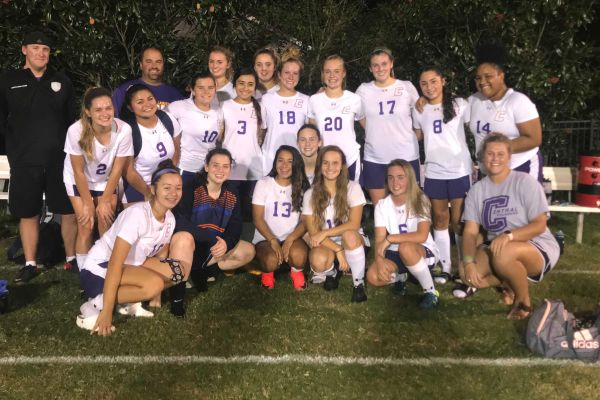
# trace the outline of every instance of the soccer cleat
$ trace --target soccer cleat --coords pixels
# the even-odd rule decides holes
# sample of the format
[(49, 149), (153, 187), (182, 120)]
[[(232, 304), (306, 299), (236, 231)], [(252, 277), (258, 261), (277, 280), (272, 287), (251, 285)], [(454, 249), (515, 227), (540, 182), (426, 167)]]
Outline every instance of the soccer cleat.
[(131, 303), (123, 305), (118, 305), (117, 310), (120, 315), (130, 316), (141, 317), (147, 318), (154, 317), (154, 313), (143, 308), (141, 301), (136, 303)]
[(306, 288), (306, 282), (303, 271), (291, 271), (290, 273), (290, 277), (292, 280), (293, 286), (295, 290), (300, 291)]
[(341, 276), (341, 274), (339, 271), (335, 270), (335, 275), (330, 275), (326, 276), (326, 277), (323, 287), (326, 291), (330, 291), (338, 289), (339, 284), (339, 280)]
[(432, 292), (426, 292), (423, 297), (420, 303), (419, 304), (419, 308), (424, 309), (430, 309), (436, 307), (439, 303), (439, 293), (436, 289)]
[(454, 288), (452, 293), (454, 297), (463, 299), (472, 296), (477, 290), (477, 288), (471, 287), (462, 283), (457, 283)]
[(170, 309), (171, 314), (178, 318), (184, 318), (185, 316), (185, 312), (184, 301), (182, 300), (175, 300), (171, 302)]
[(452, 276), (451, 274), (446, 272), (443, 272), (438, 275), (434, 277), (434, 281), (436, 284), (440, 284), (442, 285), (452, 280)]
[(352, 292), (351, 302), (356, 303), (367, 301), (367, 296), (365, 291), (364, 284), (361, 283), (353, 288), (353, 294)]
[(394, 282), (394, 283), (392, 287), (392, 293), (396, 296), (405, 296), (407, 292), (407, 288), (406, 283), (407, 282), (398, 280), (399, 281)]
[(41, 273), (40, 269), (35, 266), (31, 265), (26, 265), (20, 269), (17, 273), (16, 278), (15, 276), (14, 283), (17, 285), (21, 285), (27, 283), (36, 277)]
[(275, 280), (274, 273), (274, 272), (263, 272), (261, 275), (261, 283), (263, 287), (270, 290), (274, 289)]
[(70, 261), (66, 261), (63, 267), (64, 270), (72, 272), (79, 272), (79, 268), (76, 259), (74, 259)]

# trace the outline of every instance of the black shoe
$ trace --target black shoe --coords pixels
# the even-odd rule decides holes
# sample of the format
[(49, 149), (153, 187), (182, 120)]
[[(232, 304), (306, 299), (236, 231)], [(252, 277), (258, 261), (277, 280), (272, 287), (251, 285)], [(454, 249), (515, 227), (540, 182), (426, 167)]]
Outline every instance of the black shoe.
[(406, 282), (404, 281), (396, 281), (393, 285), (392, 289), (392, 293), (397, 296), (405, 296), (407, 292)]
[(175, 300), (177, 301), (172, 301), (170, 304), (170, 311), (175, 317), (180, 318), (184, 318), (185, 316), (185, 312), (184, 301), (182, 300)]
[(21, 285), (27, 283), (36, 277), (40, 274), (40, 270), (36, 266), (30, 265), (26, 265), (20, 269), (15, 277), (14, 282), (17, 285)]
[(364, 284), (358, 284), (360, 285), (354, 287), (352, 295), (351, 302), (356, 303), (367, 301), (367, 296), (365, 291)]
[(326, 291), (330, 291), (338, 289), (339, 284), (339, 280), (342, 274), (338, 271), (336, 271), (336, 275), (332, 276), (326, 276), (325, 283), (324, 281), (323, 287)]

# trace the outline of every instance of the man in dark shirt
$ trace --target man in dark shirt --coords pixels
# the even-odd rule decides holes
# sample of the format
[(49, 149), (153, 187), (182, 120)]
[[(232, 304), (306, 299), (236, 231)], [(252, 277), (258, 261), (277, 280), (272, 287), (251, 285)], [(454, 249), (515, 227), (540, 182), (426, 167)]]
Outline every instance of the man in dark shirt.
[(9, 209), (12, 215), (20, 219), (19, 228), (25, 259), (25, 266), (16, 274), (15, 283), (20, 284), (25, 283), (37, 276), (40, 271), (36, 264), (36, 259), (39, 231), (39, 215), (42, 208), (44, 193), (48, 208), (51, 212), (62, 215), (61, 228), (67, 256), (73, 257), (76, 231), (77, 227), (75, 217), (65, 190), (62, 173), (65, 156), (63, 150), (67, 128), (77, 117), (74, 103), (72, 83), (65, 74), (48, 69), (50, 50), (50, 42), (46, 35), (40, 32), (31, 32), (25, 36), (22, 46), (22, 52), (25, 57), (25, 63), (22, 69), (7, 72), (0, 77), (0, 133), (5, 138), (7, 156), (11, 170), (9, 194)]
[(113, 103), (115, 111), (115, 116), (119, 116), (124, 102), (126, 90), (135, 84), (142, 84), (148, 87), (154, 95), (157, 101), (159, 109), (164, 109), (170, 103), (185, 98), (179, 90), (172, 86), (161, 81), (164, 71), (164, 58), (160, 50), (151, 47), (144, 50), (140, 57), (140, 65), (141, 77), (137, 79), (128, 81), (122, 84), (113, 91)]

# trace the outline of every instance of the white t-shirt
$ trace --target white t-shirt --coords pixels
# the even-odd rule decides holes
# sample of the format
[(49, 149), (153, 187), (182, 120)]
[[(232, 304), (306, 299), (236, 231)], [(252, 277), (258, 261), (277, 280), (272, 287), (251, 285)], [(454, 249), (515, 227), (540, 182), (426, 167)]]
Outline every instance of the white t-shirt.
[[(503, 98), (497, 101), (492, 101), (488, 99), (480, 93), (476, 93), (470, 96), (468, 100), (471, 107), (470, 120), (470, 130), (474, 135), (477, 153), (479, 150), (482, 142), (489, 133), (498, 132), (503, 134), (512, 140), (520, 137), (517, 124), (529, 121), (540, 117), (535, 104), (525, 95), (512, 89), (508, 89)], [(512, 153), (510, 167), (513, 169), (521, 165), (535, 157), (538, 151), (538, 147), (521, 153)]]
[(216, 95), (213, 99), (211, 106), (214, 108), (219, 108), (222, 103), (228, 100), (236, 98), (237, 94), (234, 87), (232, 82), (229, 82), (221, 88), (217, 90)]
[(283, 97), (275, 92), (269, 92), (263, 96), (262, 101), (263, 119), (266, 124), (267, 130), (264, 142), (262, 147), (264, 160), (263, 167), (264, 172), (267, 173), (271, 170), (277, 149), (282, 145), (288, 145), (297, 148), (297, 133), (300, 127), (308, 121), (308, 96), (298, 92), (294, 96), (288, 97)]
[[(348, 206), (350, 209), (354, 207), (367, 204), (362, 189), (358, 183), (353, 181), (348, 181), (348, 193), (347, 197)], [(336, 226), (334, 219), (335, 219), (335, 210), (333, 202), (335, 198), (331, 198), (329, 203), (325, 211), (325, 216), (323, 225), (320, 229), (330, 229)], [(303, 200), (303, 204), (302, 215), (313, 215), (313, 212), (311, 204), (311, 199), (314, 188), (310, 188), (305, 194)], [(362, 235), (362, 227), (360, 231)], [(348, 221), (343, 221), (344, 223)]]
[(208, 152), (216, 146), (217, 137), (223, 126), (223, 115), (220, 108), (212, 108), (206, 112), (199, 109), (194, 103), (193, 99), (186, 99), (170, 103), (166, 111), (172, 114), (179, 123), (182, 129), (181, 144), (181, 155), (179, 164), (179, 168), (186, 171), (195, 172), (199, 171), (204, 165), (205, 157)]
[[(258, 122), (256, 113), (252, 102), (245, 104), (240, 104), (232, 100), (227, 100), (222, 105), (222, 110), (225, 123), (225, 129), (223, 147), (227, 149), (231, 152), (234, 162), (229, 180), (256, 180), (264, 177), (263, 170), (262, 151), (258, 143), (257, 130), (258, 132)], [(262, 128), (264, 129), (264, 119)]]
[(456, 98), (453, 105), (457, 115), (447, 123), (443, 122), (443, 113), (441, 104), (432, 105), (425, 104), (422, 114), (413, 108), (413, 123), (415, 129), (419, 129), (423, 132), (425, 153), (425, 177), (433, 179), (456, 179), (471, 174), (472, 168), (472, 163), (465, 136), (464, 126), (469, 120), (470, 107), (466, 100), (460, 98)]
[(155, 127), (151, 128), (144, 127), (138, 124), (141, 136), (141, 142), (142, 146), (138, 154), (135, 159), (134, 167), (144, 180), (146, 184), (150, 184), (152, 174), (156, 169), (159, 163), (166, 159), (170, 159), (173, 157), (175, 150), (173, 139), (182, 133), (181, 126), (171, 114), (167, 113), (173, 124), (174, 128), (173, 138), (167, 129), (159, 119)]
[(74, 155), (83, 156), (85, 161), (84, 173), (87, 179), (89, 190), (100, 191), (104, 190), (116, 157), (123, 157), (132, 156), (134, 152), (133, 149), (131, 127), (122, 120), (115, 118), (112, 127), (110, 143), (106, 146), (102, 144), (95, 138), (93, 144), (94, 159), (90, 161), (79, 144), (82, 131), (81, 120), (76, 121), (68, 129), (64, 149), (66, 154), (63, 171), (63, 178), (65, 185), (71, 186), (76, 184), (72, 165), (69, 155)]
[(309, 100), (308, 117), (316, 121), (318, 127), (321, 133), (324, 145), (335, 145), (341, 148), (345, 155), (348, 166), (350, 166), (360, 158), (360, 146), (356, 140), (356, 135), (354, 127), (354, 122), (364, 118), (360, 97), (350, 91), (344, 90), (343, 95), (337, 98), (330, 98), (323, 92), (312, 95)]
[[(406, 208), (406, 204), (400, 206), (396, 206), (393, 201), (390, 194), (383, 199), (379, 201), (375, 208), (374, 215), (374, 227), (385, 227), (388, 234), (396, 234), (417, 232), (419, 222), (431, 222), (430, 218), (426, 216), (414, 215), (415, 214), (408, 215)], [(430, 232), (426, 240), (422, 244), (431, 250), (434, 255), (439, 259), (439, 252)], [(398, 244), (391, 244), (387, 249), (393, 251), (398, 251)]]
[(367, 161), (380, 164), (386, 164), (395, 159), (399, 158), (409, 161), (419, 159), (419, 151), (417, 138), (412, 128), (411, 110), (419, 97), (416, 89), (410, 81), (395, 80), (393, 84), (383, 88), (376, 86), (373, 81), (361, 84), (355, 93), (361, 98), (364, 115), (366, 119), (364, 158)]
[[(300, 218), (300, 211), (293, 211), (292, 202), (292, 186), (280, 186), (273, 177), (266, 176), (259, 180), (256, 184), (252, 198), (252, 204), (264, 206), (264, 218), (266, 223), (276, 237), (281, 241), (285, 240), (293, 231), (298, 225)], [(254, 244), (259, 242), (265, 240), (264, 236), (256, 229), (253, 241)]]
[(274, 93), (280, 90), (280, 88), (279, 84), (277, 84), (272, 87), (264, 92), (264, 93), (257, 88), (257, 89), (254, 96), (256, 100), (261, 101), (262, 101), (262, 98), (267, 94)]
[(167, 211), (164, 222), (159, 222), (154, 216), (149, 202), (139, 202), (121, 212), (112, 226), (94, 245), (90, 250), (84, 264), (83, 268), (98, 276), (105, 277), (106, 269), (97, 264), (109, 261), (117, 236), (132, 245), (125, 260), (126, 265), (138, 266), (143, 264), (147, 258), (154, 256), (164, 247), (169, 245), (175, 225), (175, 219), (171, 211)]

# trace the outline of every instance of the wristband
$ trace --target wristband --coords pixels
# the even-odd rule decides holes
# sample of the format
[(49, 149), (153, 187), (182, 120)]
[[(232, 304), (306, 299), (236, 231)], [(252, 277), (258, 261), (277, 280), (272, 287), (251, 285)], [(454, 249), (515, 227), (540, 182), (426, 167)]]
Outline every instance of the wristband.
[(461, 260), (465, 263), (472, 262), (474, 261), (474, 257), (473, 256), (469, 256), (465, 255), (464, 257), (463, 255), (463, 260)]

